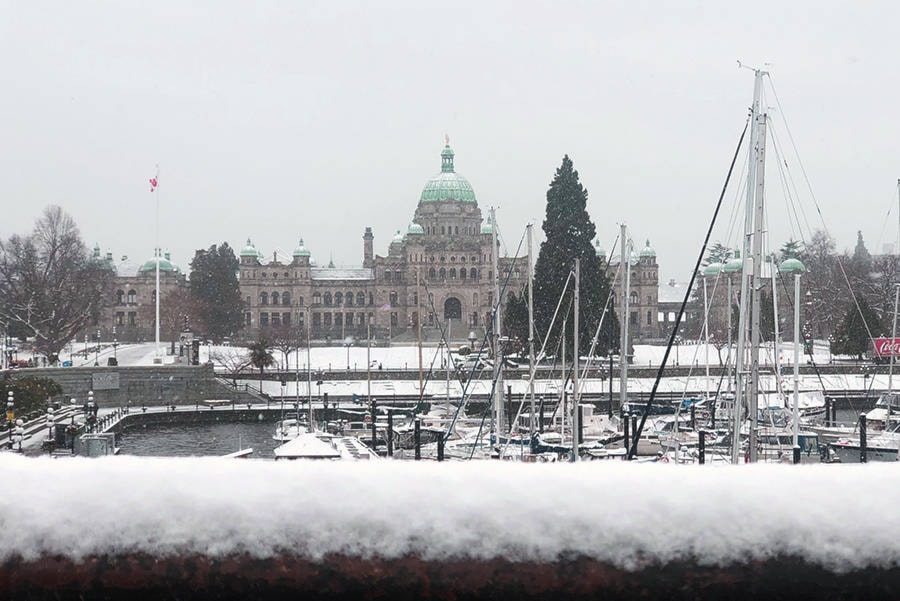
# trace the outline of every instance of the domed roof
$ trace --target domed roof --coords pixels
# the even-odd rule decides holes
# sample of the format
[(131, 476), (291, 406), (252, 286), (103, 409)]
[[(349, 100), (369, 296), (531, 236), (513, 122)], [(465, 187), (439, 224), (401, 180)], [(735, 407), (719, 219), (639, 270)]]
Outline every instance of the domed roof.
[(597, 257), (604, 257), (605, 259), (606, 254), (599, 241), (600, 240), (596, 240), (595, 243), (595, 253)]
[(309, 257), (311, 254), (309, 250), (304, 246), (304, 242), (302, 238), (299, 241), (298, 247), (294, 250), (293, 255), (295, 257)]
[(779, 271), (785, 273), (804, 273), (806, 270), (805, 265), (798, 259), (791, 257), (781, 263), (778, 268)]
[(249, 238), (248, 237), (246, 246), (242, 250), (240, 254), (241, 257), (248, 256), (253, 257), (257, 256), (257, 251)]
[(481, 233), (484, 234), (492, 234), (493, 232), (493, 228), (490, 222), (491, 221), (486, 221), (482, 224), (481, 229)]
[(407, 232), (409, 234), (424, 234), (424, 228), (419, 224), (415, 222), (410, 222)]
[(466, 178), (454, 172), (454, 153), (448, 143), (441, 152), (442, 162), (441, 172), (429, 180), (424, 187), (419, 202), (425, 202), (449, 200), (454, 200), (462, 202), (476, 202), (474, 190)]
[[(171, 261), (169, 252), (166, 252), (164, 257), (158, 259), (159, 261), (159, 271), (163, 272), (180, 273), (180, 269), (175, 265)], [(140, 274), (151, 272), (155, 272), (156, 268), (156, 261), (159, 254), (157, 251), (157, 257), (151, 258), (139, 267), (138, 272)]]
[(722, 263), (715, 262), (711, 263), (704, 269), (703, 274), (706, 277), (717, 277), (723, 270), (724, 266)]
[(740, 255), (740, 250), (735, 249), (733, 258), (732, 258), (725, 263), (723, 267), (723, 271), (727, 273), (734, 273), (743, 270), (743, 262)]
[(654, 249), (650, 245), (649, 239), (647, 239), (645, 243), (645, 247), (641, 250), (639, 256), (643, 258), (646, 257), (656, 257), (656, 253)]
[(402, 242), (404, 238), (403, 234), (401, 234), (400, 230), (397, 230), (395, 234), (392, 239), (392, 242)]

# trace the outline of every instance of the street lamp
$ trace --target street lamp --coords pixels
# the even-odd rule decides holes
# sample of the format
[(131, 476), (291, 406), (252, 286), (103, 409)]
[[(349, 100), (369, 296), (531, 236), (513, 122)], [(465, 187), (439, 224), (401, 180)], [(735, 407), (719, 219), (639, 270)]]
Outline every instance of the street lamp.
[(470, 344), (470, 351), (474, 351), (474, 346), (477, 339), (477, 337), (474, 331), (470, 331), (467, 338)]
[(794, 275), (794, 349), (793, 384), (794, 388), (793, 395), (792, 431), (793, 437), (793, 447), (797, 448), (799, 441), (799, 358), (800, 348), (799, 344), (800, 332), (800, 276), (807, 270), (801, 261), (795, 258), (787, 258), (778, 268), (780, 272)]
[(48, 428), (48, 438), (49, 448), (52, 450), (54, 439), (54, 431), (55, 421), (54, 410), (52, 406), (48, 406), (46, 419)]
[(97, 337), (96, 339), (97, 345), (95, 349), (95, 361), (94, 365), (99, 367), (99, 354), (101, 335), (100, 329), (98, 327), (97, 333)]
[(8, 392), (6, 417), (8, 422), (9, 438), (9, 444), (11, 450), (13, 447), (12, 439), (15, 415), (14, 404), (14, 392), (10, 389)]
[(18, 418), (15, 423), (16, 424), (15, 433), (15, 439), (18, 444), (18, 452), (21, 453), (22, 451), (22, 444), (24, 437), (24, 422), (22, 418)]
[(114, 358), (114, 362), (117, 366), (117, 345), (116, 328), (114, 324), (112, 331), (113, 336), (113, 340)]
[(345, 337), (344, 343), (346, 347), (347, 351), (347, 369), (349, 372), (350, 366), (350, 348), (354, 341), (352, 336)]

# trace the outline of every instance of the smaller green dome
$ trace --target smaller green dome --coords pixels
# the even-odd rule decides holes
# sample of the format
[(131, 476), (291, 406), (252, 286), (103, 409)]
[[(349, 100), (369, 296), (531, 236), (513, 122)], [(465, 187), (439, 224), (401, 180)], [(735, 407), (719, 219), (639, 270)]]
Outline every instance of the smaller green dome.
[(601, 257), (605, 258), (606, 256), (605, 250), (602, 247), (598, 239), (595, 242), (595, 253), (597, 257)]
[(788, 258), (779, 265), (778, 270), (783, 273), (802, 273), (806, 272), (805, 266), (799, 259), (793, 258)]
[(654, 249), (650, 245), (649, 239), (647, 239), (645, 243), (645, 247), (641, 250), (639, 255), (641, 258), (650, 257), (656, 257), (656, 253)]
[(293, 255), (295, 257), (309, 257), (311, 253), (304, 245), (302, 237), (299, 241), (298, 247), (294, 250)]
[(404, 238), (404, 237), (401, 233), (398, 229), (392, 239), (392, 242), (402, 242)]
[(737, 249), (735, 249), (733, 258), (729, 260), (724, 264), (723, 271), (727, 273), (734, 273), (743, 270), (743, 262), (740, 256), (740, 251)]
[(415, 222), (410, 222), (407, 232), (409, 234), (424, 234), (424, 228), (419, 224)]
[(711, 263), (704, 269), (703, 274), (706, 277), (718, 277), (723, 270), (724, 266), (722, 263), (714, 262)]
[(156, 257), (152, 258), (144, 263), (137, 271), (141, 274), (151, 272), (155, 272), (156, 268), (157, 258), (159, 262), (159, 271), (163, 272), (180, 273), (180, 269), (170, 261), (170, 253), (166, 252), (164, 257), (159, 258), (159, 252)]
[(490, 222), (489, 221), (484, 223), (483, 223), (481, 227), (481, 233), (484, 234), (492, 234), (493, 232), (493, 228)]
[(257, 252), (250, 239), (248, 237), (246, 246), (242, 250), (240, 254), (241, 257), (250, 256), (248, 257), (253, 257), (257, 256)]

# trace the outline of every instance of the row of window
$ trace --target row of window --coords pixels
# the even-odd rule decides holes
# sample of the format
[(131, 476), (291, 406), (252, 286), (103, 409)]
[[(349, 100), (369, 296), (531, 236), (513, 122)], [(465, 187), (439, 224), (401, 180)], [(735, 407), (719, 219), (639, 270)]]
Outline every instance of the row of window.
[[(121, 311), (115, 313), (115, 325), (125, 325), (126, 323), (125, 321), (126, 313)], [(133, 311), (127, 313), (127, 326), (136, 326), (137, 312)]]
[[(427, 235), (437, 235), (439, 231), (441, 235), (460, 235), (460, 229), (458, 225), (452, 225), (448, 226), (442, 225), (440, 227), (433, 225), (425, 226), (424, 230)], [(463, 235), (475, 235), (475, 227), (471, 225), (463, 226)]]
[[(428, 272), (428, 278), (431, 280), (438, 280), (443, 281), (448, 279), (453, 280), (457, 279), (457, 272), (460, 280), (478, 280), (478, 270), (473, 267), (467, 271), (466, 268), (460, 268), (458, 272), (456, 268), (452, 267), (448, 270), (442, 267), (437, 270), (433, 267), (431, 267)], [(492, 272), (488, 271), (488, 279), (492, 279)]]
[[(119, 289), (116, 293), (116, 304), (120, 306), (131, 305), (136, 305), (137, 303), (136, 291), (132, 289), (127, 292), (127, 296), (123, 290)], [(155, 303), (156, 297), (156, 290), (151, 290), (151, 303)]]

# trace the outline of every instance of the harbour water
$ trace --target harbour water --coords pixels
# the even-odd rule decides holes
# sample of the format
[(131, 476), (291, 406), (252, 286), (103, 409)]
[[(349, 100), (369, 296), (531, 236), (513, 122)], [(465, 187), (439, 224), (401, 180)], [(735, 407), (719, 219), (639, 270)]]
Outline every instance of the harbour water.
[(119, 439), (120, 454), (143, 456), (220, 456), (248, 448), (253, 448), (252, 458), (273, 458), (273, 450), (278, 444), (272, 438), (275, 428), (275, 422), (270, 420), (265, 421), (236, 423), (219, 422), (208, 424), (157, 425), (140, 428), (129, 428)]
[[(275, 430), (275, 421), (268, 419), (263, 421), (230, 423), (224, 422), (170, 425), (152, 425), (140, 428), (129, 428), (118, 440), (121, 454), (141, 456), (222, 456), (242, 449), (253, 448), (252, 458), (273, 459), (273, 450), (279, 444), (271, 438)], [(860, 412), (848, 409), (842, 409), (837, 412), (838, 421), (842, 423), (855, 423)]]

